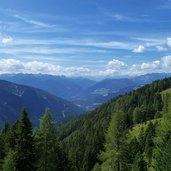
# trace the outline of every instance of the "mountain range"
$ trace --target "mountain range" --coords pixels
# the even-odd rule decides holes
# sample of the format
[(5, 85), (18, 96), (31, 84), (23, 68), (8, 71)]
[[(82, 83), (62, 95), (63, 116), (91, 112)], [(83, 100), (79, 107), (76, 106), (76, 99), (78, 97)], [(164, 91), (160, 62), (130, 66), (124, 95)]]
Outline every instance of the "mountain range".
[(135, 77), (121, 78), (112, 78), (104, 79), (100, 81), (95, 81), (87, 78), (75, 77), (56, 76), (39, 74), (35, 75), (31, 74), (8, 74), (0, 75), (0, 79), (8, 81), (19, 84), (25, 85), (44, 90), (53, 95), (60, 97), (69, 101), (82, 108), (87, 111), (91, 110), (113, 98), (119, 95), (121, 95), (131, 91), (146, 84), (148, 84), (154, 81), (169, 77), (171, 74), (169, 73), (151, 73), (153, 74), (148, 74), (140, 76)]
[(40, 118), (44, 112), (45, 108), (49, 108), (49, 109), (52, 114), (52, 118), (56, 120), (61, 120), (67, 117), (80, 114), (83, 113), (83, 110), (70, 102), (44, 91), (44, 90), (39, 89), (17, 84), (11, 82), (0, 80), (0, 126), (4, 121), (8, 121), (9, 123), (13, 123), (18, 117), (22, 107), (26, 107), (29, 114), (30, 118), (34, 124), (38, 123)]

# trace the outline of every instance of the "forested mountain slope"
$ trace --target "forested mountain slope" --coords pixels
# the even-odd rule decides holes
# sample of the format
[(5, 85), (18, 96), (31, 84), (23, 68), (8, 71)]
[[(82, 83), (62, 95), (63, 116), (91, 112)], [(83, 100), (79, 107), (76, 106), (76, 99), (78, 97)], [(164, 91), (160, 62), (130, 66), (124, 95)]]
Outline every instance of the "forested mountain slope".
[(49, 108), (52, 113), (52, 117), (57, 120), (61, 120), (69, 116), (79, 114), (83, 112), (80, 108), (69, 102), (60, 98), (50, 94), (42, 90), (30, 87), (12, 83), (10, 82), (0, 80), (0, 127), (4, 121), (7, 121), (11, 123), (14, 123), (18, 117), (21, 109), (24, 105), (25, 106), (30, 114), (30, 118), (33, 123), (36, 124), (38, 123), (41, 116), (45, 108)]
[(58, 127), (52, 121), (48, 110), (46, 110), (38, 128), (33, 131), (25, 109), (22, 111), (20, 119), (11, 127), (6, 123), (0, 133), (0, 167), (5, 171), (11, 171), (16, 169), (30, 171), (30, 166), (32, 171), (37, 170), (41, 170), (54, 171), (58, 170), (65, 171), (120, 171), (171, 171), (171, 114), (171, 77), (160, 81), (156, 81), (151, 84), (147, 85), (132, 92), (116, 98), (101, 106), (95, 110), (85, 115), (69, 121), (62, 126)]
[[(152, 161), (155, 163), (152, 156), (153, 154), (148, 147), (155, 146), (152, 139), (154, 132), (159, 119), (155, 118), (164, 118), (166, 112), (163, 106), (167, 106), (166, 100), (162, 100), (162, 92), (171, 87), (171, 78), (160, 81), (156, 81), (149, 85), (147, 85), (132, 92), (112, 100), (82, 118), (78, 119), (67, 124), (60, 130), (60, 136), (63, 147), (68, 155), (69, 158), (75, 167), (74, 170), (79, 170), (90, 171), (94, 166), (94, 170), (114, 171), (123, 170), (142, 170), (138, 167), (144, 167), (143, 170), (151, 169), (152, 165), (151, 166)], [(146, 130), (141, 129), (140, 133), (137, 133), (141, 135), (137, 140), (136, 136), (132, 138), (128, 138), (131, 130), (138, 126), (139, 127), (143, 123), (149, 123)], [(138, 139), (142, 139), (141, 143)], [(150, 120), (154, 120), (151, 123)], [(149, 139), (146, 139), (147, 135)]]

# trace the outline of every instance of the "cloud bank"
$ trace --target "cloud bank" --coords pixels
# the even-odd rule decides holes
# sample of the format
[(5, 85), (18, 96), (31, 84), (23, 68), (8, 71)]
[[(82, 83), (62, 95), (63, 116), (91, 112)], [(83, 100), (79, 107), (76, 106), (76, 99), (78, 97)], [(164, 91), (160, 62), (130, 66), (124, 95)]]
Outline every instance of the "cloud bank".
[(14, 59), (0, 59), (0, 74), (12, 73), (14, 74), (18, 73), (39, 74), (45, 74), (58, 75), (73, 76), (86, 75), (91, 71), (87, 68), (79, 67), (63, 67), (59, 65), (49, 64), (51, 63), (45, 63), (37, 61), (22, 62), (22, 61)]
[(171, 72), (171, 56), (164, 56), (159, 60), (148, 62), (144, 62), (140, 64), (135, 64), (129, 65), (122, 61), (115, 59), (112, 60), (107, 62), (106, 66), (100, 70), (88, 69), (90, 68), (82, 67), (66, 67), (45, 62), (45, 63), (34, 60), (35, 61), (23, 61), (15, 59), (0, 59), (0, 74), (5, 74), (10, 73), (15, 74), (19, 73), (36, 74), (41, 74), (60, 75), (71, 76), (102, 77), (123, 76), (132, 76), (145, 74), (155, 72), (159, 73), (164, 72), (168, 73)]

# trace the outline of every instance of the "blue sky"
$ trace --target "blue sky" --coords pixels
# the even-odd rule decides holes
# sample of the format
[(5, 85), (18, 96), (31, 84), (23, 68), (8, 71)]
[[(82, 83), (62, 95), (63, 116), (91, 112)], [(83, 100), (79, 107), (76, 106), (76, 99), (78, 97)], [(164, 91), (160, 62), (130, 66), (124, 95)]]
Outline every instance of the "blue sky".
[(171, 72), (171, 0), (79, 0), (0, 0), (0, 73), (36, 73), (72, 76), (101, 77), (115, 77), (128, 75), (132, 76), (155, 72)]

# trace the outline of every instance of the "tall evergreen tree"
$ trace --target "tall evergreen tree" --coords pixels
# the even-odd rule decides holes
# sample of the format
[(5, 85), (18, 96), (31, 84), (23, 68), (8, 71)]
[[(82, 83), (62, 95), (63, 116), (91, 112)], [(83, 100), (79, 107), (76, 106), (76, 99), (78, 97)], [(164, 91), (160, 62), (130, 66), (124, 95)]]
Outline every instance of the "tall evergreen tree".
[(144, 159), (143, 155), (141, 153), (137, 153), (137, 154), (134, 161), (132, 168), (132, 170), (130, 171), (147, 171), (147, 164)]
[(2, 167), (3, 160), (5, 156), (6, 150), (7, 152), (7, 147), (8, 141), (6, 141), (6, 135), (7, 133), (10, 129), (9, 124), (6, 122), (5, 122), (1, 131), (0, 132), (0, 169), (1, 171)]
[(171, 104), (170, 106), (171, 99), (171, 95), (167, 93), (163, 95), (164, 104), (163, 113), (163, 119), (162, 119), (160, 124), (158, 127), (157, 137), (155, 143), (156, 148), (154, 152), (154, 156), (153, 165), (155, 170), (158, 171), (162, 170), (169, 171), (171, 170)]
[(32, 132), (32, 125), (28, 117), (28, 115), (25, 108), (23, 108), (21, 114), (20, 121), (19, 119), (18, 126), (16, 132), (17, 135), (16, 140), (15, 150), (16, 156), (16, 170), (19, 171), (33, 171), (34, 169), (34, 160), (35, 162), (34, 155), (34, 144)]
[(150, 167), (153, 155), (154, 144), (155, 128), (154, 124), (151, 122), (148, 124), (148, 126), (146, 130), (146, 135), (145, 146), (145, 150), (144, 150), (146, 158), (147, 158), (148, 163), (149, 167)]
[[(66, 161), (63, 154), (64, 154), (61, 150), (59, 144), (57, 134), (51, 120), (51, 115), (48, 109), (46, 109), (46, 110), (43, 117), (40, 122), (40, 126), (37, 130), (35, 134), (36, 150), (36, 154), (37, 162), (36, 166), (38, 171), (52, 171), (61, 170), (61, 171), (65, 170), (67, 171), (67, 164), (63, 162)], [(64, 160), (60, 159), (63, 158)]]
[(16, 152), (15, 152), (12, 150), (10, 150), (7, 154), (4, 160), (3, 167), (3, 171), (18, 171), (16, 168), (16, 159), (17, 157)]
[(126, 114), (121, 111), (116, 111), (118, 112), (115, 112), (112, 118), (106, 137), (105, 151), (101, 153), (100, 158), (102, 159), (103, 163), (101, 168), (102, 170), (103, 171), (109, 170), (114, 171), (118, 171), (125, 170), (124, 165), (122, 159), (122, 148), (124, 144), (125, 137), (127, 125), (126, 120)]

